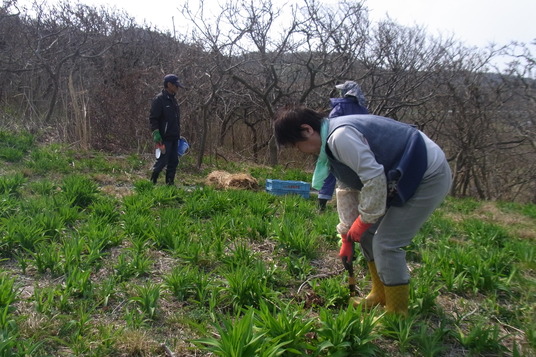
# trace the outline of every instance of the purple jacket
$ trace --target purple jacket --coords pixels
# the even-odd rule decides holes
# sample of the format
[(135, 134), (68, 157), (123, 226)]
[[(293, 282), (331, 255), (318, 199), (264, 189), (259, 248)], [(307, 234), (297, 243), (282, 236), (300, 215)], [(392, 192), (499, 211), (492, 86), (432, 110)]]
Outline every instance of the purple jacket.
[(330, 101), (332, 108), (328, 118), (332, 118), (340, 116), (355, 114), (367, 114), (369, 113), (367, 109), (359, 104), (357, 98), (350, 96), (346, 97), (338, 98), (330, 98)]

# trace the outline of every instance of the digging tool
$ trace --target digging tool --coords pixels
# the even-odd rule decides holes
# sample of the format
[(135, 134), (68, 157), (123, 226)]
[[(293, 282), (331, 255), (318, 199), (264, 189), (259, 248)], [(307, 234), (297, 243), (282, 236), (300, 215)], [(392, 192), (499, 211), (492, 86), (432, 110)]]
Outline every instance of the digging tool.
[(350, 259), (346, 259), (346, 257), (341, 257), (341, 260), (345, 269), (347, 270), (348, 274), (348, 283), (349, 285), (350, 297), (352, 297), (356, 296), (356, 282), (354, 274), (353, 263), (355, 248), (355, 243), (351, 240), (352, 246), (352, 253)]

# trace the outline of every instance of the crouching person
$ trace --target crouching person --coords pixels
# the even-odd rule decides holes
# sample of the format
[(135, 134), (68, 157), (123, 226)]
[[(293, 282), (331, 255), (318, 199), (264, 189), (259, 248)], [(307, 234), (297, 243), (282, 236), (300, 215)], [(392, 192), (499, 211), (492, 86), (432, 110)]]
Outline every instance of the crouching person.
[(387, 118), (368, 114), (340, 116), (329, 120), (316, 111), (305, 107), (285, 107), (277, 112), (274, 123), (275, 138), (280, 146), (291, 146), (304, 153), (317, 156), (315, 174), (323, 172), (326, 176), (331, 172), (336, 178), (342, 191), (337, 193), (337, 204), (341, 223), (336, 228), (343, 238), (339, 256), (347, 261), (352, 259), (352, 242), (358, 242), (369, 267), (372, 283), (371, 292), (364, 299), (351, 301), (355, 304), (363, 304), (367, 307), (383, 305), (387, 312), (404, 315), (408, 314), (409, 285), (410, 279), (404, 247), (408, 246), (426, 220), (441, 203), (449, 192), (452, 180), (450, 168), (440, 147), (415, 127)]

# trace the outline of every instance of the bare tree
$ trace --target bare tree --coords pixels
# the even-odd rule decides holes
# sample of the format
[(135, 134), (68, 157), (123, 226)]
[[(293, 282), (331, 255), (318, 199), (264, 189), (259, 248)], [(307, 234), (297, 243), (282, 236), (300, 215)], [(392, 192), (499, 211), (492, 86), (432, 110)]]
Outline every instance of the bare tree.
[(420, 108), (428, 111), (435, 120), (427, 122), (427, 128), (443, 146), (449, 157), (454, 176), (452, 195), (477, 197), (481, 199), (510, 199), (513, 188), (527, 187), (527, 179), (532, 175), (525, 165), (520, 165), (520, 158), (527, 157), (525, 139), (512, 130), (512, 123), (520, 123), (509, 106), (519, 100), (514, 98), (512, 89), (516, 86), (510, 77), (503, 77), (496, 73), (487, 73), (481, 70), (490, 63), (490, 59), (502, 51), (491, 47), (485, 52), (466, 49), (457, 53), (457, 58), (449, 61), (448, 71), (442, 71), (446, 76), (436, 83), (439, 94), (428, 105)]
[[(371, 112), (400, 120), (409, 115), (436, 95), (437, 86), (431, 84), (435, 82), (439, 74), (447, 70), (448, 62), (447, 60), (455, 50), (455, 42), (450, 38), (431, 38), (422, 27), (404, 27), (388, 19), (379, 23), (372, 33), (371, 39), (366, 51), (361, 58), (362, 70), (366, 72), (362, 81), (369, 103), (369, 108)], [(420, 126), (425, 125), (421, 121)], [(414, 114), (412, 119), (416, 119)]]
[[(202, 0), (197, 7), (186, 1), (180, 10), (182, 18), (172, 34), (136, 24), (125, 14), (65, 2), (54, 6), (35, 2), (29, 10), (10, 0), (0, 9), (0, 99), (3, 105), (2, 119), (9, 113), (18, 113), (27, 127), (40, 128), (47, 126), (61, 128), (64, 137), (85, 147), (145, 152), (150, 143), (147, 118), (151, 98), (161, 89), (161, 78), (167, 73), (178, 73), (190, 88), (179, 95), (183, 120), (183, 132), (196, 149), (198, 169), (206, 157), (218, 156), (276, 164), (281, 157), (272, 138), (272, 118), (277, 107), (289, 103), (302, 103), (316, 109), (327, 110), (335, 83), (349, 79), (358, 81), (365, 92), (372, 112), (416, 124), (444, 148), (455, 173), (453, 194), (488, 199), (534, 199), (535, 111), (534, 57), (527, 44), (515, 44), (483, 50), (467, 48), (450, 38), (430, 37), (422, 27), (403, 27), (388, 19), (372, 27), (364, 3), (344, 0), (334, 5), (321, 4), (316, 0), (305, 0), (281, 8), (266, 0), (256, 2), (231, 0), (217, 7)], [(514, 59), (505, 70), (492, 67), (494, 57), (507, 55)]]
[[(34, 122), (38, 126), (47, 126), (56, 128), (59, 134), (71, 142), (78, 142), (88, 149), (91, 132), (89, 100), (87, 89), (95, 77), (91, 71), (89, 62), (101, 58), (113, 47), (122, 43), (121, 31), (133, 23), (123, 14), (113, 13), (80, 4), (75, 5), (65, 2), (55, 5), (33, 2), (30, 10), (23, 8), (9, 21), (14, 28), (3, 28), (9, 31), (6, 37), (6, 50), (1, 57), (0, 72), (13, 83), (17, 83), (13, 95), (18, 98), (23, 98), (26, 105), (22, 112), (26, 123)], [(2, 20), (2, 26), (9, 25)], [(63, 102), (62, 108), (57, 106)]]
[[(519, 135), (525, 138), (535, 152), (536, 150), (536, 57), (532, 54), (529, 45), (514, 43), (509, 46), (509, 51), (508, 56), (512, 59), (509, 63), (508, 67), (504, 72), (503, 79), (515, 84), (511, 86), (512, 96), (517, 96), (525, 104), (521, 107), (517, 106), (508, 110), (508, 116), (516, 117), (520, 120), (509, 120), (509, 122)], [(531, 45), (536, 46), (536, 38)]]
[(277, 150), (272, 139), (271, 122), (276, 107), (282, 103), (295, 102), (327, 103), (326, 84), (334, 85), (336, 79), (344, 76), (354, 64), (360, 47), (364, 46), (367, 25), (362, 4), (348, 1), (341, 2), (338, 8), (323, 7), (314, 1), (305, 1), (303, 7), (292, 6), (286, 9), (276, 8), (271, 1), (228, 2), (219, 9), (215, 18), (211, 20), (203, 1), (198, 9), (183, 8), (183, 14), (194, 26), (192, 33), (198, 43), (204, 43), (212, 55), (209, 59), (214, 64), (207, 66), (219, 70), (218, 76), (229, 77), (229, 81), (220, 82), (232, 86), (226, 90), (234, 94), (233, 110), (227, 118), (221, 122), (225, 126), (221, 132), (224, 136), (237, 123), (241, 123), (248, 130), (253, 158), (258, 159), (261, 150), (269, 147), (269, 161), (274, 165), (277, 161)]
[[(521, 43), (511, 43), (506, 49), (506, 56), (511, 59), (501, 78), (505, 85), (508, 96), (503, 102), (498, 115), (501, 125), (501, 132), (507, 133), (519, 143), (512, 151), (512, 158), (507, 162), (508, 166), (494, 171), (505, 176), (502, 192), (505, 199), (520, 200), (536, 203), (536, 79), (536, 59), (529, 45)], [(531, 45), (536, 47), (536, 38)]]

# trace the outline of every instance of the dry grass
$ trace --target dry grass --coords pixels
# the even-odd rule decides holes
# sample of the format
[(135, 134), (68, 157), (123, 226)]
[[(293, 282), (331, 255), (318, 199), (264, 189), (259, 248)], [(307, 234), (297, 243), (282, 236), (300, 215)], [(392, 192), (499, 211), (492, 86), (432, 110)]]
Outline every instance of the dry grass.
[(219, 189), (240, 189), (257, 190), (259, 187), (258, 180), (253, 177), (249, 174), (243, 173), (232, 174), (225, 171), (212, 171), (206, 178), (205, 182), (207, 185), (215, 187)]
[(512, 213), (505, 212), (499, 208), (497, 202), (488, 201), (482, 203), (476, 210), (468, 214), (447, 213), (446, 216), (451, 220), (458, 223), (470, 218), (475, 218), (490, 223), (508, 227), (513, 236), (526, 239), (536, 240), (536, 221), (529, 217), (511, 212)]

